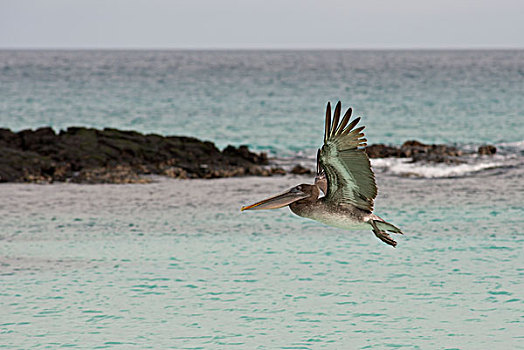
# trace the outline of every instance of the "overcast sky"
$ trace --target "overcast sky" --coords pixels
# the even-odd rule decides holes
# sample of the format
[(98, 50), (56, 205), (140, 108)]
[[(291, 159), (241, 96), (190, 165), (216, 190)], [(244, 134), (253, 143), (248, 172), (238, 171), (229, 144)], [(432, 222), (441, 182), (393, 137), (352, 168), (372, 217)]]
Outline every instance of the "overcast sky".
[(524, 0), (407, 0), (393, 1), (365, 0), (355, 1), (333, 0), (315, 1), (309, 0), (83, 0), (0, 0), (0, 47), (5, 48), (524, 48)]

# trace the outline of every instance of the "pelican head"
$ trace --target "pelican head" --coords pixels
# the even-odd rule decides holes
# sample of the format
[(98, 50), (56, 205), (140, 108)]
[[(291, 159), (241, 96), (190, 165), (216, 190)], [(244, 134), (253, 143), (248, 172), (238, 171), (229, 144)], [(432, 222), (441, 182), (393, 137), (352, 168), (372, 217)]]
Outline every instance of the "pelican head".
[(248, 210), (278, 209), (289, 205), (295, 202), (303, 200), (312, 201), (317, 200), (319, 195), (319, 188), (315, 185), (301, 184), (282, 193), (268, 198), (250, 205), (241, 207), (241, 211)]

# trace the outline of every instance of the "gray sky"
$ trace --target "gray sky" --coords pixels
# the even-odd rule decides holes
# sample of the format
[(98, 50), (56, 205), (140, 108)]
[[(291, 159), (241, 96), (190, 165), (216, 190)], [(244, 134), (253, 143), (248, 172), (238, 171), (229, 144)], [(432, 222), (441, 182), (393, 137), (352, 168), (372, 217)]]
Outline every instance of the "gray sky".
[(393, 1), (365, 0), (356, 1), (332, 0), (317, 1), (309, 0), (139, 0), (0, 0), (0, 47), (5, 48), (481, 48), (524, 48), (524, 0), (407, 0)]

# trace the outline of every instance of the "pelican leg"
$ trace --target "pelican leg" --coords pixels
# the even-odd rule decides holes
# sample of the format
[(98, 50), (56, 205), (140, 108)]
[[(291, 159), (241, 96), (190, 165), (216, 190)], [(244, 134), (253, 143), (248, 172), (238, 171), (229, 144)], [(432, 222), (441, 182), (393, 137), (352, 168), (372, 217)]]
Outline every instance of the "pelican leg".
[(372, 230), (376, 237), (387, 244), (392, 245), (390, 246), (396, 247), (397, 243), (397, 242), (392, 239), (387, 232), (382, 230), (378, 228), (377, 221), (375, 220), (370, 220), (369, 222), (371, 225), (373, 229)]

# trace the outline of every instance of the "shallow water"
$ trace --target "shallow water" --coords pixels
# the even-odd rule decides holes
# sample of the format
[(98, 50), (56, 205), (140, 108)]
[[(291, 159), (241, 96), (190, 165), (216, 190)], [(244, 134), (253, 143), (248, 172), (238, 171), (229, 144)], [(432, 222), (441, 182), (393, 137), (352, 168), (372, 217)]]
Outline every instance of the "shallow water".
[(382, 243), (369, 231), (345, 231), (293, 216), (288, 209), (240, 213), (240, 206), (310, 179), (306, 177), (284, 177), (181, 181), (159, 178), (147, 185), (2, 184), (0, 190), (5, 199), (0, 206), (2, 225), (0, 252), (1, 273), (0, 326), (3, 348), (73, 347), (88, 348), (267, 349), (367, 348), (522, 349), (524, 302), (523, 208), (524, 192), (521, 169), (515, 168), (501, 174), (484, 174), (479, 178), (439, 179), (413, 179), (378, 175), (380, 190), (375, 212), (404, 229), (406, 236), (396, 237), (399, 243), (396, 250)]

